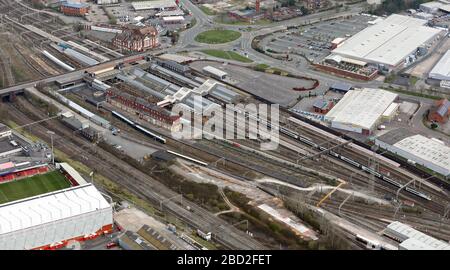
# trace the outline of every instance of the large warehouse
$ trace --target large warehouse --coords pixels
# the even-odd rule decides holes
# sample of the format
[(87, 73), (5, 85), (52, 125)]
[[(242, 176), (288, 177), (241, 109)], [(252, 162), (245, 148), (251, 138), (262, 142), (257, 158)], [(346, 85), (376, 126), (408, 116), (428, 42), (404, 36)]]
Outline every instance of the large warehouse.
[(365, 62), (374, 65), (383, 65), (390, 70), (401, 66), (409, 56), (416, 53), (419, 47), (426, 47), (437, 40), (440, 30), (425, 26), (428, 21), (407, 16), (394, 14), (372, 26), (370, 26), (345, 41), (338, 47), (332, 51), (333, 54)]
[(0, 205), (0, 250), (48, 249), (65, 245), (69, 239), (82, 240), (112, 231), (113, 218), (112, 217), (112, 207), (92, 184), (86, 184), (7, 203)]
[(349, 90), (340, 101), (326, 114), (325, 119), (331, 123), (331, 127), (348, 131), (369, 135), (377, 126), (381, 121), (390, 119), (397, 112), (398, 104), (393, 102), (397, 99), (397, 94), (388, 91), (377, 89), (365, 89)]
[(375, 144), (383, 148), (404, 158), (421, 165), (445, 176), (450, 177), (450, 147), (445, 145), (442, 141), (435, 139), (430, 139), (421, 135), (417, 135), (412, 133), (406, 129), (401, 128), (389, 132), (379, 137), (375, 140)]
[(399, 245), (399, 250), (450, 250), (450, 244), (447, 243), (425, 234), (407, 225), (397, 221), (396, 221), (389, 224), (386, 228), (383, 233), (387, 236), (401, 243)]
[(440, 80), (450, 81), (450, 50), (448, 50), (435, 66), (433, 68), (430, 72), (429, 74), (429, 78)]

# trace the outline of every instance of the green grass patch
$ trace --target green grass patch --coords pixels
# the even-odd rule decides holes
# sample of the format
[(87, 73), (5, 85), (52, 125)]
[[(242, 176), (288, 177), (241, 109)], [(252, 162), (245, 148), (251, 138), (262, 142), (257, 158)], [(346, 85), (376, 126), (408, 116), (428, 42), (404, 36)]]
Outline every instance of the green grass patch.
[(6, 183), (0, 184), (0, 204), (17, 200), (50, 192), (59, 190), (70, 187), (70, 183), (61, 173), (57, 171), (53, 171), (48, 173)]
[(229, 60), (233, 60), (246, 63), (250, 63), (253, 62), (252, 60), (235, 52), (231, 51), (227, 51), (215, 50), (211, 49), (209, 50), (202, 50), (202, 52), (208, 55), (215, 57)]
[(253, 22), (243, 21), (236, 20), (234, 19), (230, 19), (227, 14), (223, 14), (218, 16), (214, 19), (215, 22), (220, 24), (235, 25), (241, 25), (245, 26), (250, 25), (266, 25), (272, 23), (272, 21), (268, 19), (263, 19), (257, 20)]
[(389, 90), (387, 91), (395, 92), (412, 96), (421, 97), (435, 100), (439, 100), (443, 98), (442, 97), (425, 94), (421, 93), (404, 90), (396, 88), (390, 87), (379, 87), (382, 89)]
[(199, 34), (195, 37), (195, 41), (202, 43), (211, 44), (220, 44), (230, 42), (235, 40), (241, 37), (241, 33), (236, 31), (230, 30), (209, 30), (203, 32)]
[(414, 86), (417, 82), (419, 79), (418, 77), (412, 76), (411, 76), (409, 81), (411, 86)]
[(207, 7), (202, 5), (203, 6), (198, 7), (207, 15), (211, 15), (210, 16), (218, 14), (215, 11)]
[(266, 64), (261, 63), (256, 65), (255, 64), (254, 69), (257, 71), (264, 71), (270, 67), (270, 66)]

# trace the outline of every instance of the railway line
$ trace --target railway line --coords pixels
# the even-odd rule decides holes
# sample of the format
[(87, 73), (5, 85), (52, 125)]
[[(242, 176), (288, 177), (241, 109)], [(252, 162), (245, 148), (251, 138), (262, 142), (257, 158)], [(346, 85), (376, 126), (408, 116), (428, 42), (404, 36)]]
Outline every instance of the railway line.
[[(176, 193), (167, 188), (160, 183), (143, 173), (130, 166), (109, 153), (98, 147), (91, 145), (84, 140), (76, 137), (59, 124), (44, 123), (33, 126), (33, 133), (49, 142), (49, 135), (46, 134), (47, 126), (56, 131), (57, 137), (53, 140), (56, 147), (69, 155), (73, 159), (81, 161), (91, 167), (96, 168), (98, 172), (115, 181), (120, 185), (125, 187), (141, 197), (146, 198), (158, 206), (161, 201), (165, 201), (163, 208), (173, 214), (195, 228), (200, 228), (211, 231), (219, 243), (234, 249), (264, 249), (265, 247), (234, 227), (225, 224), (225, 222), (202, 208), (188, 201), (181, 206), (174, 202), (166, 199), (174, 197)], [(21, 124), (33, 121), (16, 107), (9, 105), (9, 107), (14, 113), (14, 120)], [(189, 211), (184, 206), (189, 206), (193, 211)], [(82, 156), (88, 157), (88, 160), (80, 158)]]
[[(401, 182), (401, 184), (405, 184), (412, 179), (408, 176), (404, 175), (400, 172), (394, 167), (389, 166), (380, 162), (379, 165), (379, 172), (380, 170), (385, 174), (389, 174), (389, 178), (394, 179)], [(332, 147), (338, 145), (332, 142), (327, 138), (320, 134), (314, 132), (305, 128), (306, 129), (301, 129), (301, 133), (305, 134), (311, 138), (316, 138), (315, 142), (318, 144), (322, 144), (326, 142), (332, 145), (326, 147)], [(432, 188), (428, 185), (424, 184), (422, 190), (433, 196), (433, 200), (439, 200), (440, 203), (448, 201), (447, 194), (436, 190), (435, 188)], [(359, 162), (362, 160), (367, 160), (365, 156), (353, 149), (350, 149), (345, 146), (339, 148), (341, 154)], [(367, 162), (362, 164), (368, 167), (370, 166)], [(318, 141), (317, 139), (323, 139)], [(334, 152), (339, 151), (338, 149)]]

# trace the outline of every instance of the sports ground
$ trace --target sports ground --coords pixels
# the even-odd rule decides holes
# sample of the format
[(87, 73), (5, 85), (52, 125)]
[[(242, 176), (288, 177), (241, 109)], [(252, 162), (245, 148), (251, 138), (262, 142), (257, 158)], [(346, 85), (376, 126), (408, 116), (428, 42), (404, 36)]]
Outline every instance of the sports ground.
[(70, 182), (58, 171), (53, 171), (48, 173), (27, 178), (10, 182), (0, 184), (0, 204), (46, 193), (67, 188), (71, 186)]

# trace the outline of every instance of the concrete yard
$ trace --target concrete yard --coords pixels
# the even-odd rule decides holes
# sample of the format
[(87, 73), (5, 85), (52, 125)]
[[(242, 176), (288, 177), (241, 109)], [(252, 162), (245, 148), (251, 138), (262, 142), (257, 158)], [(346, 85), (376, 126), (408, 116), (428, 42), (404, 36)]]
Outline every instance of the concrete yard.
[(257, 96), (261, 97), (281, 106), (285, 107), (289, 107), (294, 105), (301, 94), (301, 92), (292, 90), (293, 87), (310, 87), (314, 83), (310, 81), (293, 78), (270, 74), (252, 70), (253, 69), (232, 65), (225, 65), (221, 63), (201, 61), (197, 61), (189, 65), (195, 69), (201, 71), (202, 68), (209, 65), (220, 69), (228, 73), (231, 80), (235, 81), (235, 85)]
[(115, 221), (119, 224), (125, 229), (133, 232), (137, 232), (143, 225), (147, 225), (155, 230), (162, 236), (181, 249), (188, 250), (193, 250), (192, 246), (183, 241), (183, 240), (167, 229), (167, 226), (163, 223), (157, 220), (136, 208), (132, 207), (123, 209), (115, 213), (114, 217)]

